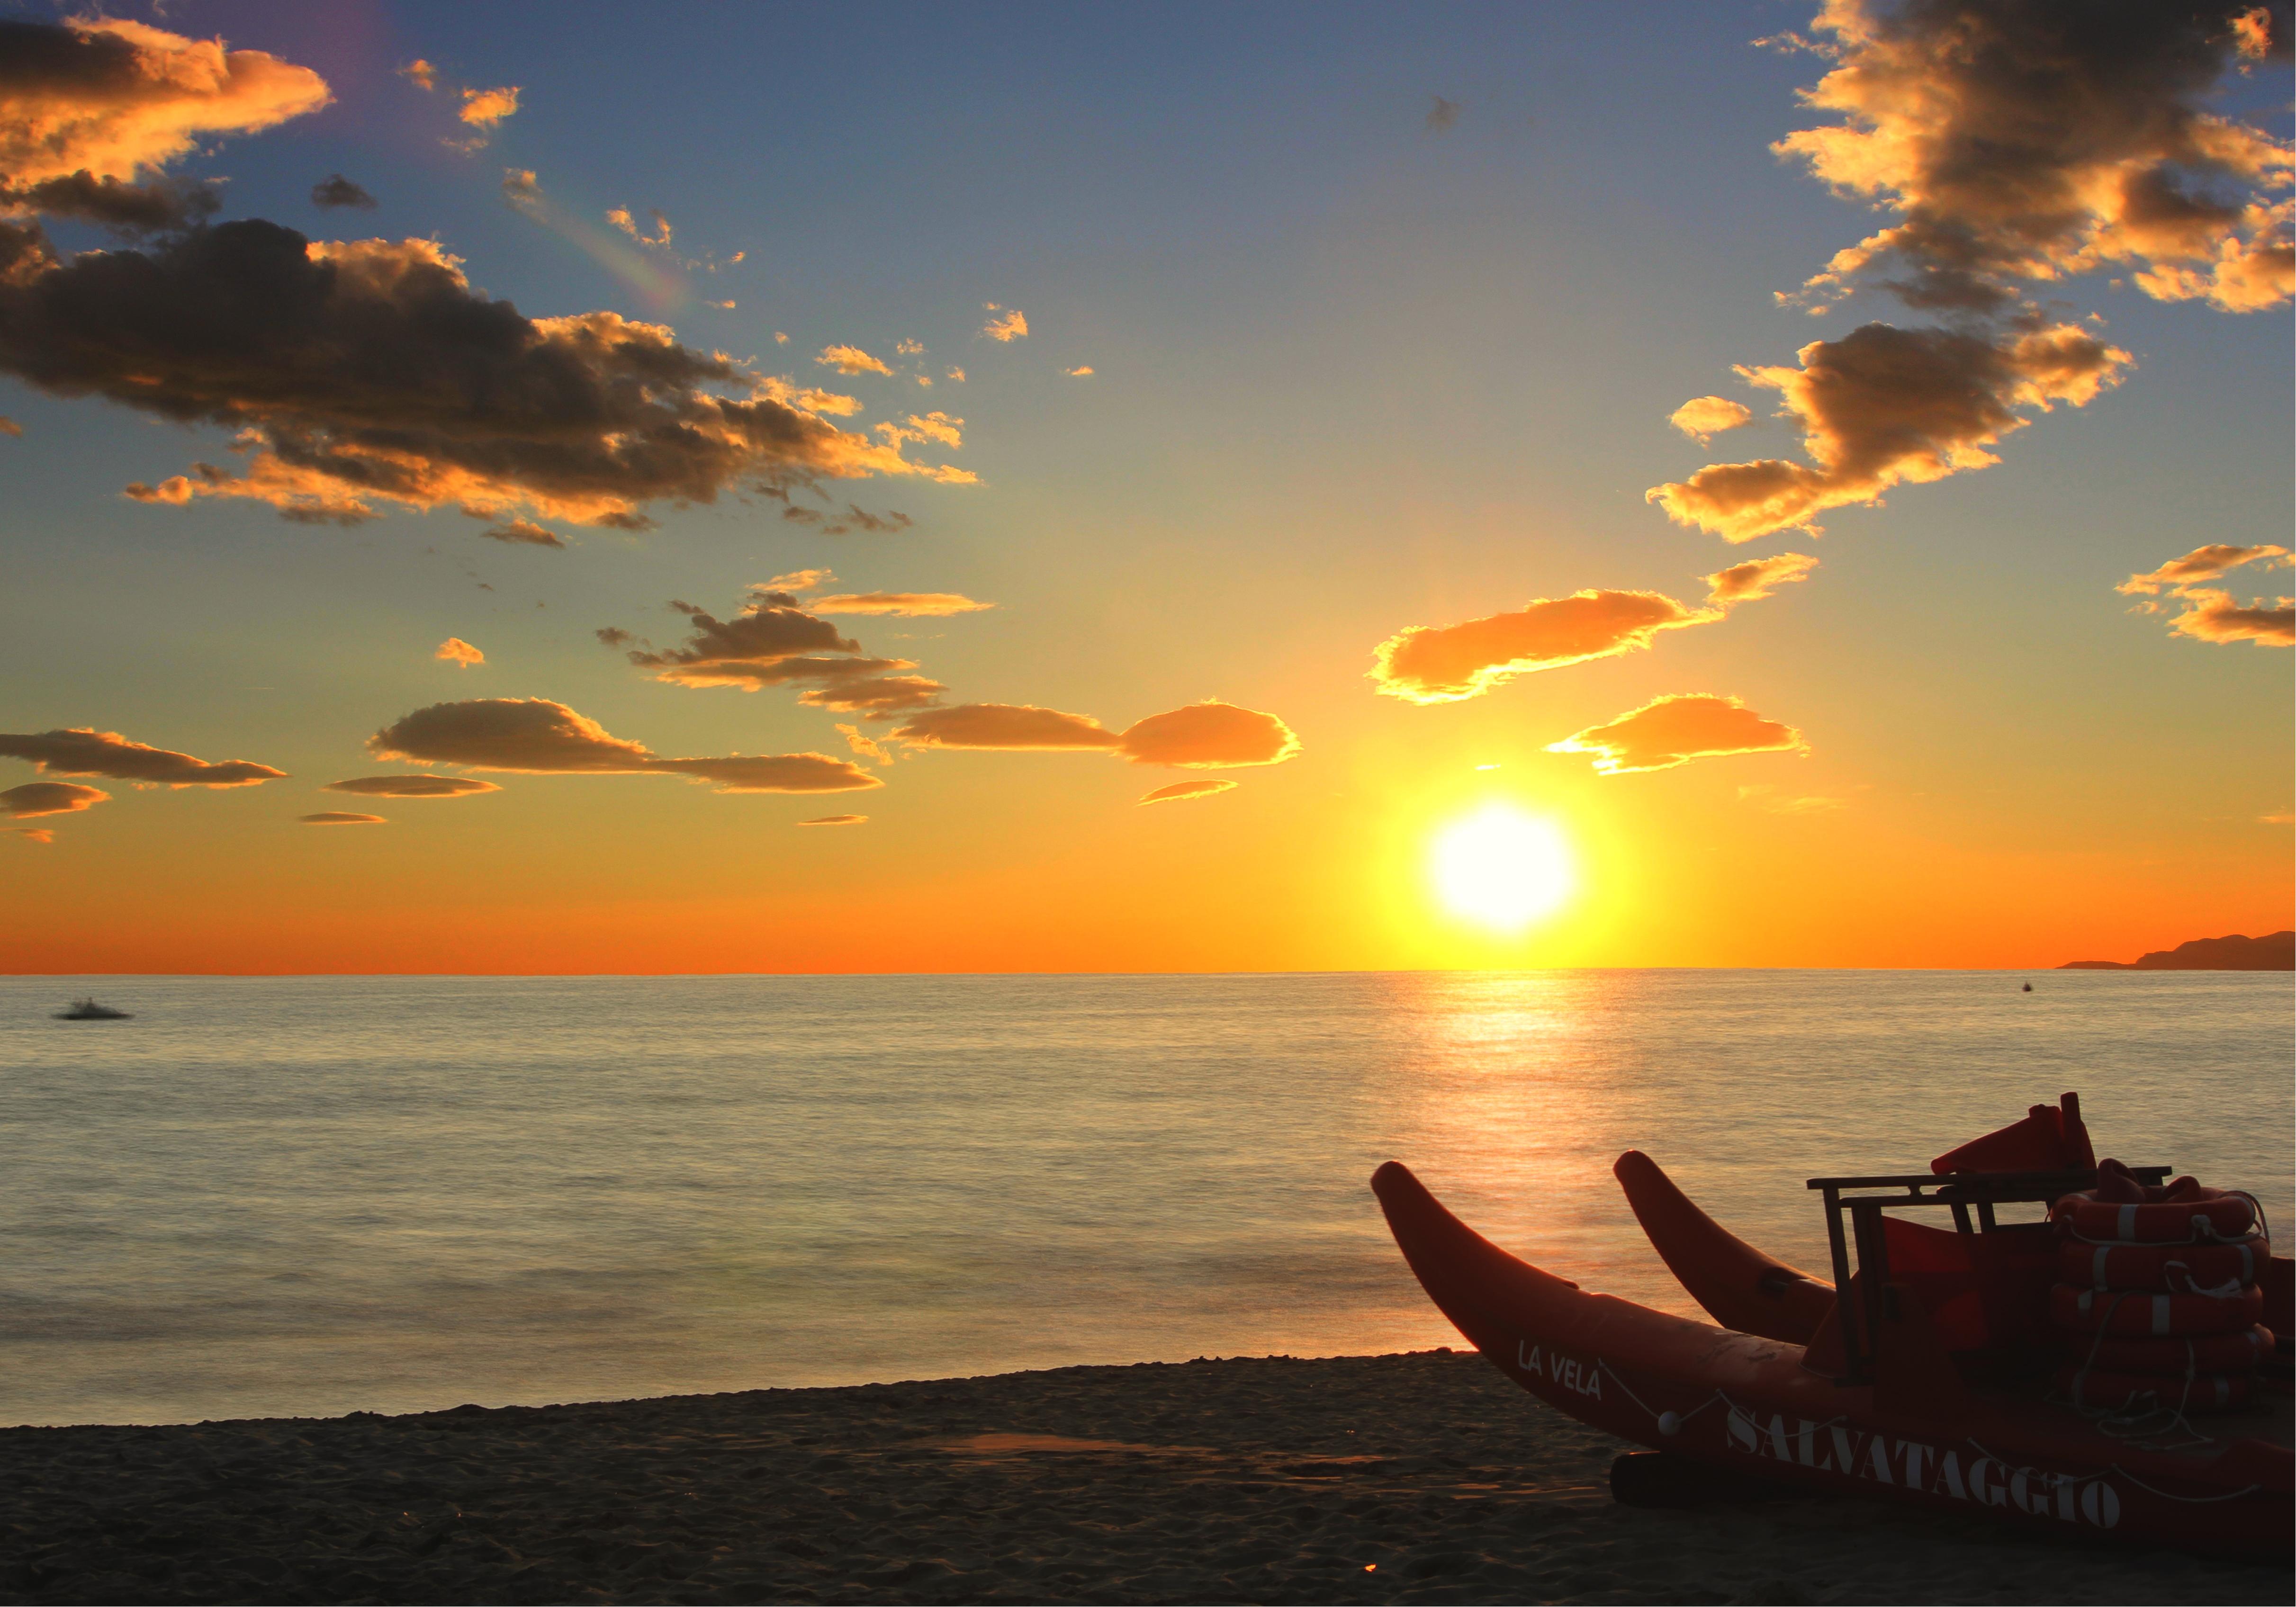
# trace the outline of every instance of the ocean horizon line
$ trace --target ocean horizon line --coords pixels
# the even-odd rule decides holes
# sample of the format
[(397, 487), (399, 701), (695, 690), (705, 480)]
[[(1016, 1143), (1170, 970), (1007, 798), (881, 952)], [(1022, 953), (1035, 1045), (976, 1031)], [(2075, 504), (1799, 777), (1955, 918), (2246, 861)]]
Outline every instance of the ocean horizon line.
[[(449, 978), (546, 980), (681, 980), (838, 978), (1003, 979), (1025, 978), (1264, 978), (1489, 975), (1496, 976), (1691, 972), (1996, 974), (2044, 973), (2188, 975), (2207, 968), (2089, 971), (2062, 962), (2021, 965), (1942, 964), (1859, 965), (1856, 964), (1635, 964), (1486, 967), (1316, 968), (1252, 970), (1182, 969), (1162, 970), (1037, 969), (999, 971), (948, 970), (629, 971), (336, 970), (111, 972), (107, 971), (0, 971), (0, 980), (17, 981), (87, 979), (154, 980), (237, 980)], [(2225, 967), (2210, 974), (2283, 974)]]

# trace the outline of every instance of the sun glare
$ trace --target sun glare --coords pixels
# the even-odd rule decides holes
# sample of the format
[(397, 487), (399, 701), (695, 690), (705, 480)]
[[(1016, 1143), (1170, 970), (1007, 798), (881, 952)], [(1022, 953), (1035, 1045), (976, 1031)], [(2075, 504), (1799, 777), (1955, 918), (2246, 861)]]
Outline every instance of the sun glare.
[(1566, 899), (1575, 884), (1570, 854), (1562, 837), (1551, 824), (1502, 803), (1492, 803), (1443, 828), (1434, 839), (1431, 858), (1433, 883), (1442, 905), (1454, 914), (1502, 932), (1516, 931), (1554, 911)]

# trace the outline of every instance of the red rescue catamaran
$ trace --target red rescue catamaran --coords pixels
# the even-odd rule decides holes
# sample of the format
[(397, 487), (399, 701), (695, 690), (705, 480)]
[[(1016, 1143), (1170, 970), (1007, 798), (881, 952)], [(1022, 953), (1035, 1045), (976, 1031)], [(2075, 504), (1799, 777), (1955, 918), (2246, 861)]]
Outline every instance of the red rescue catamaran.
[[(1710, 1219), (1646, 1155), (1629, 1151), (1613, 1168), (1660, 1256), (1719, 1328), (1592, 1292), (1504, 1251), (1457, 1220), (1398, 1162), (1380, 1167), (1371, 1183), (1404, 1256), (1435, 1305), (1488, 1359), (1531, 1393), (1593, 1426), (1660, 1451), (1628, 1482), (1677, 1484), (1675, 1469), (1715, 1470), (1791, 1486), (1998, 1516), (2086, 1540), (2124, 1539), (2221, 1555), (2285, 1560), (2291, 1552), (2296, 1456), (2292, 1455), (2290, 1340), (2296, 1332), (2290, 1259), (2273, 1257), (2253, 1199), (2095, 1159), (2073, 1094), (1937, 1160), (1928, 1174), (1811, 1178), (1827, 1217), (1833, 1275), (1830, 1283), (1772, 1259)], [(2049, 1221), (2007, 1223), (2001, 1206), (2046, 1202)], [(1886, 1213), (1911, 1209), (1950, 1212), (1949, 1228)]]

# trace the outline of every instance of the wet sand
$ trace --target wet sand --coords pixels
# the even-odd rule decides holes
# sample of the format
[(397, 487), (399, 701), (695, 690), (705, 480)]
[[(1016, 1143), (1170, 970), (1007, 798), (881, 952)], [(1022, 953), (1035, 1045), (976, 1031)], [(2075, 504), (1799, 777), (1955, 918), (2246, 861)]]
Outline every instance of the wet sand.
[(1269, 1358), (1071, 1369), (972, 1379), (415, 1415), (0, 1431), (0, 1602), (1013, 1602), (2286, 1603), (2296, 1594), (2288, 1568), (2243, 1567), (2168, 1553), (2089, 1548), (1960, 1518), (1831, 1499), (1733, 1504), (1680, 1513), (1624, 1509), (1609, 1499), (1606, 1470), (1621, 1446), (1532, 1400), (1472, 1354), (1313, 1359)]

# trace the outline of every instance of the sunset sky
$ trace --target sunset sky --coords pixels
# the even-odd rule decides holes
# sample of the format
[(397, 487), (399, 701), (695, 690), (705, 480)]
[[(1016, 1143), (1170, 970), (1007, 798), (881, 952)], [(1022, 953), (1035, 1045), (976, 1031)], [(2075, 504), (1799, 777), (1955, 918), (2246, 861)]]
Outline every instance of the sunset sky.
[(1252, 971), (1604, 965), (2041, 966), (2292, 924), (2290, 22), (2286, 5), (1793, 4), (1054, 7), (223, 4), (13, 6), (0, 29), (0, 969), (19, 972)]

